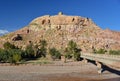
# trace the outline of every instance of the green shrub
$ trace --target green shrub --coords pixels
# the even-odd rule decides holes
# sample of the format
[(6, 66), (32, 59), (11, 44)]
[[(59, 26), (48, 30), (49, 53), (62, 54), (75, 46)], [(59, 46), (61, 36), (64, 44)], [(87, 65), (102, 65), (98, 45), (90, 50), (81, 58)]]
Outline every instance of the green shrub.
[(106, 50), (101, 48), (101, 49), (96, 50), (95, 48), (93, 51), (93, 53), (100, 54), (104, 54), (108, 51)]
[(77, 48), (75, 48), (74, 51), (75, 51), (74, 54), (74, 59), (75, 61), (79, 61), (80, 59), (81, 52), (80, 54), (80, 52), (81, 50)]
[(69, 51), (74, 52), (74, 49), (77, 48), (77, 44), (72, 40), (70, 42), (69, 40), (68, 47)]
[(47, 44), (46, 40), (40, 40), (40, 52), (41, 56), (46, 57), (47, 51), (47, 47), (46, 49)]
[(70, 59), (72, 58), (72, 54), (70, 52), (68, 48), (65, 48), (64, 54), (65, 52), (65, 58)]
[(7, 50), (0, 49), (0, 62), (8, 62), (9, 54)]
[(19, 54), (14, 54), (12, 58), (12, 63), (16, 63), (15, 64), (19, 62), (20, 62), (21, 58), (21, 55)]
[(49, 49), (49, 52), (52, 58), (55, 59), (61, 59), (61, 54), (56, 48), (53, 48)]
[(70, 53), (66, 53), (65, 56), (65, 58), (70, 59), (72, 58), (72, 55)]
[(5, 49), (0, 49), (0, 62), (5, 62), (12, 63), (16, 63), (20, 61), (21, 59), (21, 52), (22, 54), (21, 50), (15, 49), (3, 50)]
[(34, 58), (34, 53), (33, 46), (34, 45), (30, 44), (26, 47), (25, 52), (25, 54), (23, 56), (26, 58)]
[(77, 44), (72, 40), (70, 41), (69, 42), (66, 49), (65, 50), (65, 57), (69, 59), (73, 57), (75, 61), (81, 60), (80, 59), (80, 52), (81, 50), (77, 48)]
[(17, 49), (17, 47), (13, 44), (10, 43), (10, 42), (5, 42), (3, 45), (5, 50), (6, 49)]
[(16, 64), (16, 63), (21, 61), (22, 57), (21, 56), (22, 53), (21, 50), (15, 49), (9, 49), (11, 50), (7, 50), (9, 55), (8, 62)]
[(110, 49), (109, 54), (116, 55), (120, 55), (120, 50), (111, 50)]

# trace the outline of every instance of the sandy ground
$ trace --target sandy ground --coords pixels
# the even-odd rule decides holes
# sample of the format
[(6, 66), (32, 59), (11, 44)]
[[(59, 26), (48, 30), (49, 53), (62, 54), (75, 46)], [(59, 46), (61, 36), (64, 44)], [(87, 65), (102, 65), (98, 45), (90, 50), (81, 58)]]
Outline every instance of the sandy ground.
[[(97, 67), (94, 65), (90, 63), (85, 64), (82, 62), (74, 62), (66, 63), (58, 62), (53, 63), (55, 64), (39, 65), (40, 64), (34, 65), (29, 64), (27, 65), (11, 66), (0, 66), (0, 81), (120, 81), (120, 75), (114, 74), (116, 73), (111, 73), (107, 71), (104, 71), (101, 75), (97, 73)], [(117, 70), (120, 71), (120, 69)]]

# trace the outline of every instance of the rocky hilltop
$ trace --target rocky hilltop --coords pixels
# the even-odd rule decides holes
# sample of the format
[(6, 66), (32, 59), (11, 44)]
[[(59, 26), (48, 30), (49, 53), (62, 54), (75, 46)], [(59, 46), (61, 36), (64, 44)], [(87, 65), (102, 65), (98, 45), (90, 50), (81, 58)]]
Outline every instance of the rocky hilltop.
[(45, 39), (46, 40), (48, 44), (48, 48), (55, 47), (59, 49), (66, 47), (68, 42), (71, 40), (75, 41), (78, 45), (78, 47), (82, 49), (82, 51), (92, 52), (93, 48), (98, 49), (102, 48), (108, 50), (112, 49), (115, 50), (120, 50), (120, 32), (117, 32), (109, 30), (110, 29), (103, 30), (94, 23), (90, 18), (86, 18), (78, 16), (71, 16), (65, 15), (61, 12), (59, 12), (58, 15), (54, 15), (54, 16), (47, 15), (36, 18), (32, 21), (30, 23), (28, 26), (24, 27), (21, 29), (3, 36), (1, 37), (0, 38), (0, 42), (1, 42), (0, 46), (1, 48), (4, 46), (2, 46), (5, 41), (8, 41), (14, 44), (19, 47), (23, 48), (24, 49), (28, 43), (28, 41), (32, 41), (34, 45), (35, 44), (38, 44), (41, 39)]

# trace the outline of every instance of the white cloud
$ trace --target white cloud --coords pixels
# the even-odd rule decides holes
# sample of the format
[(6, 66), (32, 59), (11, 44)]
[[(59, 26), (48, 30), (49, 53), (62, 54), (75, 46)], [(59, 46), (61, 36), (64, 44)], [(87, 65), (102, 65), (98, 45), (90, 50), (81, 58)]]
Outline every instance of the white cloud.
[(9, 33), (7, 30), (0, 30), (0, 35), (3, 35)]

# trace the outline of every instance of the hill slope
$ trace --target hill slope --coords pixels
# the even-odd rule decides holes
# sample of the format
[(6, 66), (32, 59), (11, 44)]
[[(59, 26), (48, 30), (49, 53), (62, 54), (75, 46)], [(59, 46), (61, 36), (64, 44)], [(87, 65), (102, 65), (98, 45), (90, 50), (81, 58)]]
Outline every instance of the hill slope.
[(22, 28), (22, 29), (16, 31), (8, 34), (4, 36), (0, 37), (0, 41), (1, 43), (0, 47), (4, 47), (2, 46), (5, 41), (8, 41), (15, 44), (16, 46), (20, 47), (25, 48), (28, 42), (28, 41), (32, 41), (35, 44), (40, 43), (38, 42), (42, 39), (44, 39), (46, 40), (48, 44), (48, 48), (55, 47), (59, 49), (66, 47), (68, 42), (71, 40), (75, 41), (78, 45), (83, 51), (87, 51), (91, 52), (93, 48), (99, 49), (102, 48), (109, 50), (110, 49), (116, 50), (120, 50), (120, 32), (110, 31), (112, 30), (106, 29), (108, 30), (103, 30), (94, 23), (91, 19), (78, 16), (71, 16), (63, 15), (62, 13), (58, 13), (60, 14), (52, 16), (47, 15), (36, 18), (27, 26)]

